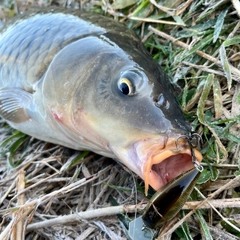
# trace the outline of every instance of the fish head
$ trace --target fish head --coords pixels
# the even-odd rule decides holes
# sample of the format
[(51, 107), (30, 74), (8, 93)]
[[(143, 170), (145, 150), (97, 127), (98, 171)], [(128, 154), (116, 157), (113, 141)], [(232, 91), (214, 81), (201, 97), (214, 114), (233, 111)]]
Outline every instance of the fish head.
[[(190, 127), (185, 121), (178, 103), (172, 91), (172, 87), (165, 73), (149, 55), (135, 44), (122, 46), (106, 37), (90, 37), (71, 44), (66, 51), (62, 51), (53, 63), (51, 76), (55, 76), (59, 81), (52, 80), (57, 86), (66, 84), (66, 79), (71, 79), (66, 90), (54, 96), (54, 100), (59, 99), (58, 106), (66, 106), (67, 111), (62, 115), (71, 115), (71, 119), (66, 121), (69, 128), (88, 142), (91, 150), (107, 156), (115, 157), (144, 180), (146, 192), (150, 184), (156, 191), (160, 189), (168, 182), (175, 178), (183, 172), (193, 168), (191, 148), (187, 137), (182, 136), (190, 136)], [(199, 163), (202, 159), (201, 153), (194, 148), (194, 154)], [(45, 84), (46, 92), (49, 91), (48, 97), (53, 99), (53, 93), (48, 90), (53, 88)], [(59, 66), (65, 66), (67, 70), (62, 72)], [(66, 100), (71, 99), (67, 107)]]
[[(95, 129), (106, 142), (108, 147), (120, 161), (144, 180), (146, 192), (149, 184), (156, 190), (161, 189), (164, 185), (184, 172), (194, 167), (192, 160), (192, 153), (187, 136), (191, 136), (191, 128), (185, 121), (181, 110), (172, 90), (172, 86), (168, 78), (161, 68), (143, 51), (130, 54), (116, 53), (105, 57), (101, 62), (105, 62), (107, 66), (102, 66), (97, 74), (94, 92), (89, 105), (89, 112), (92, 117), (95, 114), (95, 120), (92, 122)], [(202, 156), (198, 150), (194, 149), (196, 158), (200, 163)]]

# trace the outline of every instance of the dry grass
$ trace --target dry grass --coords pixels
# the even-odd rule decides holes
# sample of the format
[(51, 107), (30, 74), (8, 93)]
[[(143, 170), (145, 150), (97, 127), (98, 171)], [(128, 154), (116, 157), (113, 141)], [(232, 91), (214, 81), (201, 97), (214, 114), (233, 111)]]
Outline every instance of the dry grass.
[[(153, 0), (147, 1), (126, 1), (122, 0), (110, 1), (53, 1), (48, 3), (40, 1), (5, 1), (0, 9), (0, 16), (3, 22), (7, 21), (15, 12), (22, 13), (33, 7), (48, 7), (52, 5), (74, 7), (104, 14), (126, 24), (129, 28), (133, 28), (141, 38), (152, 55), (165, 69), (180, 90), (179, 99), (187, 120), (192, 123), (193, 129), (203, 137), (204, 171), (195, 190), (181, 212), (178, 218), (163, 229), (158, 239), (240, 239), (240, 198), (239, 153), (240, 77), (239, 25), (240, 7), (239, 1), (217, 0), (201, 1), (189, 0), (161, 1), (161, 4)], [(89, 152), (79, 152), (33, 139), (9, 128), (5, 123), (1, 121), (0, 136), (1, 143), (0, 176), (0, 239), (126, 239), (124, 222), (134, 218), (145, 207), (146, 199), (141, 191), (142, 183), (137, 177), (114, 161)]]

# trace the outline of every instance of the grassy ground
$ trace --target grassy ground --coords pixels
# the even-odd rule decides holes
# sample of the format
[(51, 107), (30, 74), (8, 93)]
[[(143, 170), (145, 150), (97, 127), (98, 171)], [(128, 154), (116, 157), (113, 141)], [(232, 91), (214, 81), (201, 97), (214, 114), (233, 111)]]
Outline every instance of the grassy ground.
[[(240, 84), (240, 73), (239, 69), (240, 59), (240, 20), (240, 1), (231, 0), (190, 0), (186, 1), (176, 0), (163, 0), (158, 3), (153, 0), (145, 1), (127, 0), (105, 1), (66, 1), (7, 1), (1, 2), (0, 15), (3, 24), (16, 13), (22, 13), (33, 7), (43, 7), (53, 5), (80, 8), (106, 15), (124, 23), (138, 34), (153, 57), (166, 71), (171, 78), (179, 92), (179, 100), (187, 119), (192, 125), (193, 130), (201, 135), (203, 140), (202, 148), (204, 169), (189, 202), (185, 205), (178, 218), (162, 231), (158, 239), (240, 239), (240, 189), (239, 152)], [(10, 128), (1, 121), (0, 136), (1, 143), (0, 176), (0, 239), (21, 239), (21, 233), (28, 239), (126, 239), (124, 221), (134, 218), (143, 207), (146, 200), (141, 190), (141, 181), (125, 168), (112, 160), (87, 152), (79, 152), (36, 140)]]

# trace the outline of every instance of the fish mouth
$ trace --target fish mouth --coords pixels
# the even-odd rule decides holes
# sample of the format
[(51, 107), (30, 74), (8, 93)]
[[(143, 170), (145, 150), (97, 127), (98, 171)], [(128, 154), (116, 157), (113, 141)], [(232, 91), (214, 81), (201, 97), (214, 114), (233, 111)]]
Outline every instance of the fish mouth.
[[(174, 179), (184, 172), (194, 168), (192, 152), (190, 147), (187, 141), (182, 139), (176, 143), (176, 138), (171, 138), (164, 142), (156, 142), (152, 143), (148, 141), (138, 142), (135, 146), (135, 150), (138, 158), (141, 163), (141, 175), (145, 183), (145, 193), (147, 196), (149, 185), (155, 190), (157, 191), (164, 187), (166, 184)], [(202, 155), (197, 149), (193, 149), (196, 161), (201, 162), (202, 160)]]

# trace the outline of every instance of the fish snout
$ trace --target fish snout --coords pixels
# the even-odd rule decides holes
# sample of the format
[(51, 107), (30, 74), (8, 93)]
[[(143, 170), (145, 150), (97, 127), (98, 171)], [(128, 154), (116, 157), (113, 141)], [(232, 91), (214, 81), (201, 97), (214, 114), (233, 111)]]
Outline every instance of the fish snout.
[[(197, 170), (201, 171), (203, 167), (199, 164), (202, 160), (202, 154), (197, 149), (195, 143), (196, 139), (193, 140), (189, 137), (193, 135), (181, 135), (174, 138), (174, 136), (166, 138), (162, 140), (157, 144), (157, 140), (151, 143), (142, 142), (137, 150), (138, 157), (142, 163), (142, 174), (145, 184), (145, 194), (147, 195), (149, 185), (157, 191), (163, 188), (166, 184), (174, 179), (183, 173), (195, 167)], [(194, 134), (194, 139), (196, 137)]]

